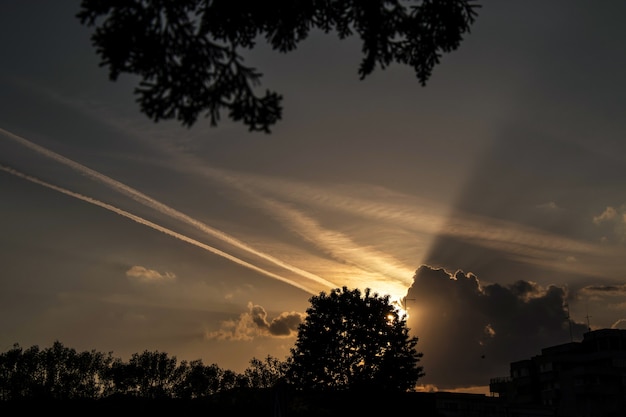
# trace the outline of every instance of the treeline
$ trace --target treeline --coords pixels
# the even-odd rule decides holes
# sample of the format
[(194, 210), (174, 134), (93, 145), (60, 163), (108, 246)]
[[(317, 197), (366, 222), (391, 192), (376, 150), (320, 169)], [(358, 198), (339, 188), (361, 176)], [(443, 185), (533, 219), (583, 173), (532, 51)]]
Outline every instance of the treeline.
[(271, 388), (285, 374), (286, 363), (270, 356), (262, 360), (255, 358), (251, 359), (249, 367), (242, 373), (237, 373), (214, 364), (206, 365), (200, 360), (178, 362), (176, 357), (163, 352), (147, 351), (136, 353), (126, 362), (110, 353), (105, 354), (94, 350), (79, 352), (57, 341), (50, 348), (40, 349), (37, 345), (24, 349), (17, 344), (0, 355), (0, 400), (6, 401), (34, 399), (39, 400), (86, 400), (123, 397), (134, 397), (148, 399), (201, 399), (238, 388)]

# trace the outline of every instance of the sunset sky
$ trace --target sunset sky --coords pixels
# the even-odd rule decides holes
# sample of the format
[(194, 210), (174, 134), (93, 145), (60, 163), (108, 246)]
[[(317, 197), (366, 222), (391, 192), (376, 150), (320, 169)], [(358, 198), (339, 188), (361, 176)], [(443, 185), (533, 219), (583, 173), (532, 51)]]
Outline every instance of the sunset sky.
[(626, 327), (626, 34), (624, 2), (554, 1), (482, 1), (476, 22), (458, 50), (444, 56), (426, 87), (421, 87), (411, 69), (395, 65), (359, 81), (360, 43), (315, 33), (290, 54), (275, 53), (262, 44), (246, 54), (246, 63), (263, 72), (262, 86), (283, 94), (284, 116), (270, 134), (254, 133), (224, 117), (216, 128), (204, 120), (187, 129), (174, 122), (154, 123), (140, 112), (132, 94), (137, 80), (127, 75), (112, 83), (90, 43), (91, 31), (74, 18), (80, 1), (0, 1), (0, 352), (14, 345), (48, 347), (56, 340), (79, 351), (94, 349), (127, 359), (132, 353), (159, 350), (186, 361), (197, 359), (242, 372), (253, 357), (286, 357), (295, 340), (297, 327), (313, 295), (341, 286), (371, 290), (398, 300), (406, 297), (411, 333), (417, 337), (426, 376), (420, 380), (426, 389), (465, 389), (488, 384), (489, 378), (508, 375), (510, 362), (539, 354), (542, 347), (579, 340), (586, 328)]

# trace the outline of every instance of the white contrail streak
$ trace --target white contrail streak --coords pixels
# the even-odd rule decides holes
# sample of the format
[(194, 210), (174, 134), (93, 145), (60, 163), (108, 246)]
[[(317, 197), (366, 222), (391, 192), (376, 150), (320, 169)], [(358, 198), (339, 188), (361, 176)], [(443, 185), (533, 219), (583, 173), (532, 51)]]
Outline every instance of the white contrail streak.
[(329, 288), (335, 288), (337, 285), (323, 278), (285, 262), (270, 255), (259, 251), (223, 232), (207, 225), (134, 189), (116, 180), (68, 158), (1, 128), (0, 132), (8, 138), (42, 155), (52, 159), (81, 173), (127, 196), (140, 203), (172, 218), (179, 220), (193, 226), (197, 229), (222, 241), (281, 267), (318, 283)]
[(143, 225), (200, 248), (229, 260), (237, 264), (255, 271), (293, 286), (311, 294), (317, 294), (317, 292), (297, 282), (266, 270), (249, 263), (227, 253), (169, 229), (126, 211), (111, 205), (84, 195), (74, 192), (20, 172), (12, 168), (0, 164), (0, 170), (4, 171), (15, 176), (75, 198), (100, 207), (127, 218), (135, 222)]

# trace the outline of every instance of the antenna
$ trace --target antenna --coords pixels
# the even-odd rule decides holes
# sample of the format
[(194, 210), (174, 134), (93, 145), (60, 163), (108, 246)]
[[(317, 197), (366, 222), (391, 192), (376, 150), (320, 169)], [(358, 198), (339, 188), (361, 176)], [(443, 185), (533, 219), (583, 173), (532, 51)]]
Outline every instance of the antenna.
[(570, 337), (571, 342), (573, 342), (572, 324), (571, 321), (570, 317), (569, 304), (565, 302), (564, 306), (566, 310), (567, 314), (566, 318), (568, 322), (569, 327)]
[(591, 320), (589, 320), (591, 316), (589, 316), (588, 311), (588, 303), (586, 303), (586, 307), (587, 313), (585, 317), (586, 317), (587, 321), (588, 331), (591, 332), (590, 321)]
[(402, 299), (403, 303), (403, 308), (405, 311), (406, 313), (407, 309), (407, 301), (415, 301), (415, 299), (413, 298), (409, 298), (405, 297)]

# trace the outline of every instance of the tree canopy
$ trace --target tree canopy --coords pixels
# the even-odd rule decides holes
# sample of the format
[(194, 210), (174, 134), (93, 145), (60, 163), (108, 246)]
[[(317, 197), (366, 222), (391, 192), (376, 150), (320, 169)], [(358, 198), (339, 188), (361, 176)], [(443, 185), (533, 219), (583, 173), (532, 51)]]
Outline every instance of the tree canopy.
[(391, 304), (388, 296), (381, 296), (366, 289), (362, 294), (360, 290), (343, 287), (310, 298), (311, 305), (304, 321), (300, 326), (295, 347), (291, 349), (290, 365), (288, 375), (291, 383), (301, 389), (325, 390), (372, 389), (379, 391), (410, 391), (423, 374), (423, 368), (417, 365), (422, 355), (416, 351), (417, 337), (410, 337), (405, 315), (400, 315), (398, 309)]
[(412, 67), (420, 84), (425, 85), (442, 54), (457, 49), (475, 19), (477, 6), (473, 0), (251, 0), (180, 0), (174, 1), (152, 0), (82, 0), (77, 17), (83, 25), (96, 27), (90, 39), (101, 59), (101, 66), (108, 66), (110, 80), (117, 80), (121, 73), (135, 74), (141, 79), (135, 91), (141, 110), (153, 120), (176, 119), (186, 126), (192, 126), (203, 112), (215, 126), (219, 121), (221, 110), (225, 110), (232, 120), (244, 123), (250, 131), (268, 131), (282, 117), (281, 94), (268, 90), (261, 96), (254, 89), (260, 84), (261, 72), (244, 64), (239, 51), (252, 48), (261, 39), (265, 39), (273, 49), (283, 52), (294, 50), (314, 29), (337, 33), (340, 39), (356, 35), (361, 39), (363, 56), (358, 72), (361, 80), (372, 73), (377, 66), (384, 68), (394, 62)]
[(146, 350), (132, 355), (129, 361), (113, 357), (111, 352), (104, 354), (95, 350), (79, 352), (56, 341), (50, 348), (41, 349), (36, 345), (25, 350), (16, 343), (9, 351), (0, 354), (0, 402), (8, 400), (55, 400), (102, 399), (128, 396), (147, 399), (192, 399), (205, 398), (239, 388), (261, 389), (273, 386), (285, 373), (285, 362), (268, 355), (264, 360), (252, 358), (249, 366), (242, 374), (221, 368), (215, 364), (206, 365), (200, 360), (178, 362), (175, 356), (170, 356), (164, 352)]

